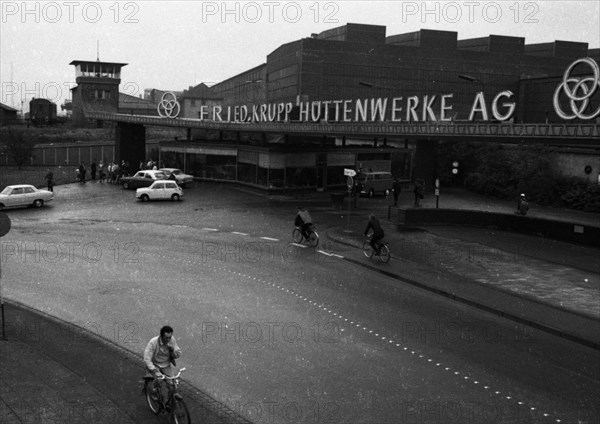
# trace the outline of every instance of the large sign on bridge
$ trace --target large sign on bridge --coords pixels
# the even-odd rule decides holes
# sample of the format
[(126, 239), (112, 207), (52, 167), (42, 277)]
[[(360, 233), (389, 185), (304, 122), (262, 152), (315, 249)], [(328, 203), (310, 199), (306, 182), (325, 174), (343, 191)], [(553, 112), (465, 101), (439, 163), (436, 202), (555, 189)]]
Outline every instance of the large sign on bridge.
[[(413, 96), (406, 97), (333, 100), (305, 102), (296, 102), (296, 121), (307, 123), (318, 123), (323, 121), (336, 123), (421, 122), (449, 122), (453, 120), (453, 94)], [(250, 122), (259, 123), (290, 122), (295, 103), (289, 102), (276, 103), (255, 105), (250, 107), (246, 105), (223, 107), (216, 105), (210, 108), (206, 105), (200, 106), (199, 119), (220, 122)], [(479, 91), (474, 98), (468, 120), (472, 121), (478, 117), (483, 121), (488, 121), (491, 115), (497, 121), (503, 122), (513, 117), (516, 105), (511, 100), (513, 93), (508, 90), (499, 93), (492, 98), (491, 111), (487, 107), (484, 93)]]

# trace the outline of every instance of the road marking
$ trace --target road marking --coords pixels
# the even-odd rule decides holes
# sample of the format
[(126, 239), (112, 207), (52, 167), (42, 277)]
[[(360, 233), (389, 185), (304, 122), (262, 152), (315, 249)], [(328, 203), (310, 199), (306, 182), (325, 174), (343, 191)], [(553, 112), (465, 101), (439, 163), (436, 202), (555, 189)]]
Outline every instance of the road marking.
[(293, 242), (295, 243), (291, 243), (289, 244), (297, 247), (306, 248), (307, 246), (300, 244)]
[[(443, 364), (429, 357), (423, 353), (409, 348), (408, 346), (397, 343), (391, 338), (368, 328), (354, 321), (349, 323), (355, 325), (357, 329), (367, 332), (385, 342), (394, 345), (401, 350), (414, 356), (425, 360), (431, 364), (441, 368)], [(348, 319), (339, 314), (333, 309), (313, 301), (290, 289), (276, 283), (258, 279), (262, 283), (275, 287), (285, 292), (293, 295), (336, 317), (341, 320), (348, 321)], [(475, 385), (477, 385), (485, 390), (491, 390), (495, 395), (500, 395), (508, 401), (513, 401), (513, 397), (510, 393), (504, 394), (498, 390), (493, 390), (491, 386), (485, 385), (480, 385), (480, 381), (469, 375), (465, 375), (461, 372), (446, 366), (442, 369), (450, 373), (464, 381), (470, 381)], [(223, 267), (216, 266), (213, 268), (250, 279), (257, 279), (246, 274), (242, 274)], [(329, 256), (339, 256), (319, 250), (317, 251)], [(289, 244), (304, 248), (309, 247), (304, 245), (295, 243)], [(525, 405), (524, 401), (514, 400), (517, 405)], [(543, 411), (542, 415), (547, 418), (552, 415)], [(561, 418), (554, 418), (554, 422), (561, 423)], [(530, 410), (534, 412), (537, 408), (533, 405)], [(341, 331), (345, 331), (342, 327)]]
[(267, 237), (260, 237), (261, 239), (269, 241), (279, 241), (279, 239)]
[(218, 229), (212, 228), (202, 228), (203, 231), (209, 231), (214, 232), (218, 231)]
[(233, 233), (232, 231), (232, 234), (237, 235), (247, 236), (249, 234), (245, 233), (239, 232), (234, 231)]

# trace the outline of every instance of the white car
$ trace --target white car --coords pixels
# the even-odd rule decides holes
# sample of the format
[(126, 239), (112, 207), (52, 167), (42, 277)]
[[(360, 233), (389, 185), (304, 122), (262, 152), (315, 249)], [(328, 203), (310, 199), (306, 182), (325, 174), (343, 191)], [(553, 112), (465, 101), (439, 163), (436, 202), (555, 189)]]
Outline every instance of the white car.
[(158, 170), (164, 172), (169, 178), (172, 173), (175, 176), (177, 184), (178, 184), (183, 187), (184, 186), (189, 183), (192, 183), (194, 179), (195, 178), (191, 175), (183, 173), (184, 172), (179, 169), (175, 168), (162, 168)]
[(39, 208), (43, 206), (45, 202), (53, 201), (54, 195), (52, 192), (45, 190), (40, 190), (31, 185), (8, 185), (0, 193), (0, 210), (7, 208), (32, 205)]
[(183, 195), (183, 190), (175, 181), (169, 180), (160, 180), (154, 182), (148, 187), (138, 188), (136, 191), (136, 198), (140, 199), (141, 201), (169, 199), (177, 202)]

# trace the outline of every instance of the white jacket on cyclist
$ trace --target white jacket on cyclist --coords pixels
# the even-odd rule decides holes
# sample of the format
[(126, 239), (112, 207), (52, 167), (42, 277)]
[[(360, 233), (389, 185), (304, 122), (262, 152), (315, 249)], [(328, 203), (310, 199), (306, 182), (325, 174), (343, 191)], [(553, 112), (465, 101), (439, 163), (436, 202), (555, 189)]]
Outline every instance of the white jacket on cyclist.
[(170, 367), (170, 363), (181, 356), (181, 351), (174, 337), (166, 344), (163, 343), (159, 335), (150, 340), (144, 352), (144, 361), (148, 370), (153, 372), (157, 367), (161, 369)]

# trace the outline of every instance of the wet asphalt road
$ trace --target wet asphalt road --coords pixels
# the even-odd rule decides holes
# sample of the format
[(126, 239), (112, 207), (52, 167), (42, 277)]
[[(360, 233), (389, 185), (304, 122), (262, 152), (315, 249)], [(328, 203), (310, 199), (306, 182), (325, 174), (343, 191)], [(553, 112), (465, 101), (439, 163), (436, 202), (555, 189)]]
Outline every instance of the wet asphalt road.
[[(134, 193), (116, 186), (89, 184), (56, 187), (57, 200), (45, 208), (8, 211), (14, 227), (2, 241), (4, 295), (94, 331), (134, 352), (141, 352), (149, 338), (165, 323), (173, 325), (184, 354), (180, 364), (189, 368), (186, 379), (254, 422), (459, 423), (597, 422), (598, 382), (590, 377), (585, 363), (588, 351), (550, 336), (530, 333), (524, 328), (411, 287), (348, 262), (289, 243), (295, 204), (277, 202), (224, 185), (200, 184), (185, 190), (183, 202), (136, 202)], [(345, 224), (345, 217), (325, 206), (311, 210), (320, 230)], [(347, 246), (326, 245), (330, 252), (343, 253)]]

